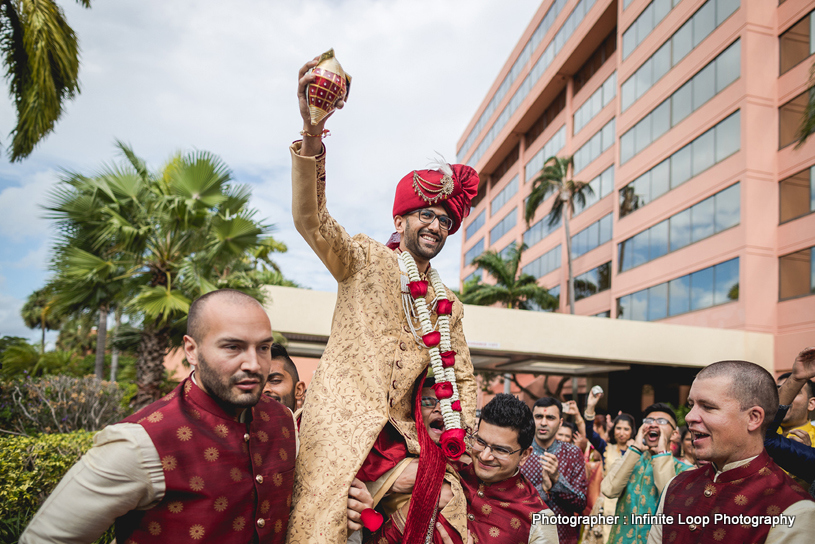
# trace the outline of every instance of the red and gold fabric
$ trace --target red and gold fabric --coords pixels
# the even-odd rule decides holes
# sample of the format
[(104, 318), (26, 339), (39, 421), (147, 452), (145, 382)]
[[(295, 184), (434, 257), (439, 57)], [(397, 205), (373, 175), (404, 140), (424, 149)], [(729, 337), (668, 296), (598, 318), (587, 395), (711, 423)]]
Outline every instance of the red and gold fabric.
[(194, 542), (244, 543), (249, 542), (284, 543), (292, 497), (293, 472), (296, 453), (296, 433), (290, 410), (266, 396), (246, 415), (247, 422), (241, 422), (227, 415), (214, 400), (197, 386), (189, 377), (169, 394), (123, 421), (142, 425), (155, 446), (161, 461), (166, 489), (163, 499), (154, 507), (144, 511), (132, 510), (116, 521), (117, 542), (126, 543), (172, 542), (177, 543)]
[(476, 476), (473, 466), (469, 465), (460, 472), (461, 479), (468, 505), (469, 528), (475, 544), (516, 544), (520, 542), (529, 542), (533, 514), (542, 512), (548, 508), (533, 485), (519, 472), (507, 479), (493, 484), (485, 484)]
[(771, 525), (710, 524), (705, 527), (688, 523), (678, 524), (680, 514), (684, 519), (689, 516), (708, 515), (711, 519), (717, 514), (755, 516), (777, 516), (799, 501), (813, 501), (807, 492), (795, 482), (763, 451), (760, 455), (743, 465), (716, 475), (715, 466), (708, 465), (696, 470), (690, 470), (677, 475), (668, 486), (663, 505), (663, 513), (674, 517), (674, 523), (662, 525), (662, 541), (671, 544), (737, 542), (762, 543), (766, 541)]

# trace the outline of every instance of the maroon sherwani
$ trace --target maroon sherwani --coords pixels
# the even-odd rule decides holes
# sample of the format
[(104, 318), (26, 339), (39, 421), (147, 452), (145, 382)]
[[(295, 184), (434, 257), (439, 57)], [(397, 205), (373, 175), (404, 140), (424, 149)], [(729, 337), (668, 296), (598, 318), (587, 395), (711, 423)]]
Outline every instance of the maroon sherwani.
[(674, 517), (674, 524), (662, 524), (663, 543), (677, 544), (730, 542), (735, 543), (764, 543), (770, 529), (770, 525), (710, 524), (705, 527), (684, 523), (680, 525), (678, 517), (706, 515), (712, 519), (715, 514), (755, 516), (772, 516), (780, 514), (792, 505), (802, 500), (811, 500), (810, 496), (773, 461), (765, 450), (749, 463), (721, 473), (714, 482), (716, 471), (713, 465), (707, 465), (699, 469), (682, 472), (673, 479), (666, 491), (663, 513)]
[(117, 542), (158, 543), (162, 542), (185, 543), (210, 542), (244, 544), (248, 542), (283, 543), (285, 539), (291, 502), (296, 439), (292, 414), (283, 405), (264, 395), (256, 406), (244, 413), (247, 421), (241, 422), (230, 416), (188, 377), (173, 392), (123, 421), (142, 425), (154, 444), (161, 460), (166, 488), (164, 496), (158, 505), (148, 510), (129, 512), (116, 521)]
[(515, 544), (529, 542), (532, 515), (548, 508), (533, 485), (519, 472), (507, 479), (493, 484), (485, 484), (477, 477), (472, 464), (460, 471), (461, 481), (468, 504), (469, 529), (476, 543)]

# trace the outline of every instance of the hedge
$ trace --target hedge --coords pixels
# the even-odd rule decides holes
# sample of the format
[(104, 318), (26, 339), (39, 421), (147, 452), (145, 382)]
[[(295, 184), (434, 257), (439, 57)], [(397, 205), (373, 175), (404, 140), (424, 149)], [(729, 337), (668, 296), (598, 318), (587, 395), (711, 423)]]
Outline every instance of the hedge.
[[(23, 530), (35, 513), (64, 475), (91, 446), (94, 433), (85, 430), (66, 434), (44, 434), (33, 436), (0, 436), (0, 542), (7, 544), (16, 543)], [(96, 542), (107, 543), (112, 542), (112, 529)]]

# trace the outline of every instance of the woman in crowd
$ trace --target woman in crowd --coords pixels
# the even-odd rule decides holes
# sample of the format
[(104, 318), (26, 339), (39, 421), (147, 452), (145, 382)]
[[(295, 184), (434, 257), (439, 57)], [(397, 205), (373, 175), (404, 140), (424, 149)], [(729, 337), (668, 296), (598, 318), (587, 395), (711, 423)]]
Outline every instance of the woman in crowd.
[(691, 434), (686, 426), (679, 427), (680, 439), (680, 454), (678, 457), (679, 460), (687, 465), (696, 467), (698, 466)]

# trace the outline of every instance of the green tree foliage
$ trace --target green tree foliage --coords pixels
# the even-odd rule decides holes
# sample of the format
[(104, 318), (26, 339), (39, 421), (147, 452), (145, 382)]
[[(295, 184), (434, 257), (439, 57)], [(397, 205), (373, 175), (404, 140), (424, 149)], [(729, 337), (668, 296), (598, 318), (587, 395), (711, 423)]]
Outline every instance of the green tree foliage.
[(41, 340), (41, 353), (45, 353), (45, 338), (46, 330), (50, 330), (55, 331), (60, 329), (64, 320), (64, 316), (60, 315), (55, 311), (53, 290), (49, 285), (43, 288), (33, 292), (28, 298), (21, 310), (21, 315), (26, 326), (33, 329), (40, 328), (42, 333)]
[[(3, 0), (0, 4), (0, 23), (2, 30), (0, 46), (10, 93), (14, 101), (16, 112), (16, 125), (11, 132), (12, 140), (8, 150), (11, 161), (20, 161), (31, 153), (38, 142), (51, 132), (62, 113), (64, 104), (80, 92), (78, 79), (79, 65), (79, 48), (75, 34), (66, 21), (62, 9), (54, 0)], [(81, 6), (90, 7), (90, 0), (76, 0)]]
[[(45, 434), (28, 437), (6, 436), (0, 438), (0, 542), (7, 543), (17, 542), (22, 532), (40, 506), (70, 468), (92, 445), (93, 432), (80, 431), (68, 434)], [(113, 541), (113, 531), (109, 530), (97, 543), (108, 543)]]
[(553, 227), (562, 219), (564, 224), (567, 254), (568, 272), (568, 297), (570, 308), (570, 313), (574, 315), (574, 305), (575, 301), (571, 246), (570, 219), (574, 214), (574, 209), (576, 201), (581, 207), (585, 206), (586, 195), (591, 195), (593, 191), (587, 182), (572, 180), (574, 168), (573, 156), (560, 157), (552, 156), (546, 160), (540, 173), (533, 181), (532, 189), (525, 208), (525, 219), (528, 227), (534, 218), (537, 210), (549, 195), (555, 195), (548, 216), (549, 225)]
[(527, 248), (525, 244), (518, 247), (513, 246), (506, 261), (499, 254), (492, 250), (484, 252), (472, 261), (476, 266), (490, 274), (497, 281), (495, 285), (478, 282), (465, 284), (461, 297), (462, 302), (466, 304), (487, 305), (498, 303), (504, 304), (508, 308), (527, 309), (556, 309), (558, 303), (556, 298), (549, 294), (547, 289), (538, 285), (535, 278), (528, 274), (519, 274), (519, 265), (522, 253)]
[[(230, 170), (217, 156), (202, 151), (176, 155), (155, 173), (125, 144), (117, 143), (124, 159), (121, 163), (105, 167), (96, 177), (69, 174), (52, 195), (49, 218), (56, 220), (61, 237), (54, 249), (52, 264), (58, 302), (73, 311), (100, 312), (99, 338), (103, 338), (101, 313), (118, 304), (123, 304), (129, 323), (139, 329), (136, 367), (139, 392), (135, 401), (137, 406), (148, 404), (160, 396), (164, 370), (163, 361), (169, 347), (180, 345), (191, 300), (217, 288), (231, 287), (263, 299), (262, 286), (271, 281), (285, 282), (271, 256), (287, 248), (269, 235), (273, 227), (256, 218), (257, 211), (249, 207), (250, 191), (247, 186), (233, 183)], [(97, 376), (101, 376), (102, 367), (97, 357)]]

